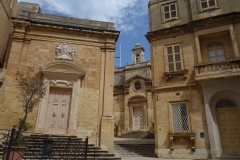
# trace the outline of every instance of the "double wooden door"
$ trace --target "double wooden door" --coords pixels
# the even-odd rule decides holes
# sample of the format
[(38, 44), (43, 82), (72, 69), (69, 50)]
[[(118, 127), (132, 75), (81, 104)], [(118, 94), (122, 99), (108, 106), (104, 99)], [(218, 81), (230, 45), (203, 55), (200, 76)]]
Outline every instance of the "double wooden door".
[(48, 133), (62, 134), (66, 134), (67, 132), (68, 125), (69, 121), (69, 113), (71, 101), (71, 95), (72, 91), (71, 89), (55, 88), (51, 88), (49, 98), (48, 104), (47, 115), (45, 131)]
[(134, 107), (133, 110), (133, 130), (145, 129), (144, 128), (144, 120), (143, 111), (143, 107)]
[(240, 118), (239, 113), (237, 107), (233, 107), (229, 108), (221, 108), (217, 109), (218, 124), (220, 132), (221, 141), (223, 152), (224, 153), (240, 153)]

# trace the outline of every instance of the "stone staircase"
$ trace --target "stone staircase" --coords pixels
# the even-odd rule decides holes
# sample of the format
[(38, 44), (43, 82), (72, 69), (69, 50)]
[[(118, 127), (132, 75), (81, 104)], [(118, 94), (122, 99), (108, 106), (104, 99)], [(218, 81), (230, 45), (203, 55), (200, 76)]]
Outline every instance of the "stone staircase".
[[(23, 160), (28, 160), (41, 159), (41, 158), (43, 151), (43, 141), (52, 142), (47, 146), (53, 149), (49, 153), (49, 158), (47, 155), (42, 157), (44, 158), (42, 159), (49, 159), (47, 160), (53, 159), (60, 160), (83, 159), (84, 155), (85, 145), (86, 141), (81, 139), (74, 136), (69, 136), (47, 135), (42, 135), (32, 134), (32, 135), (24, 137), (24, 138), (26, 145), (26, 150), (23, 156)], [(100, 150), (102, 149), (91, 144), (88, 144), (88, 148), (87, 157), (88, 160), (120, 160), (121, 158), (114, 157), (114, 154), (111, 154), (106, 151)], [(2, 147), (0, 147), (1, 149), (0, 153), (0, 157), (3, 157), (3, 151)]]
[(154, 154), (155, 146), (154, 144), (114, 144), (114, 148), (115, 152), (114, 152), (116, 157), (155, 157), (155, 152)]
[(154, 134), (151, 133), (146, 131), (133, 131), (123, 134), (117, 138), (114, 139), (114, 152), (116, 157), (155, 157), (155, 149)]

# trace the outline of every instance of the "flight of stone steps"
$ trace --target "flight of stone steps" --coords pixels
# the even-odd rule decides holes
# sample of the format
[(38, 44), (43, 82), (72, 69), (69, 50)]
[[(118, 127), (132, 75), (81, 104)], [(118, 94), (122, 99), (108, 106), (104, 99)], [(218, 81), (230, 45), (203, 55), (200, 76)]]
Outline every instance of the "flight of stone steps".
[(154, 154), (155, 146), (154, 144), (114, 144), (114, 152), (116, 157), (155, 157), (155, 152)]
[[(69, 136), (71, 137), (66, 136), (48, 135), (43, 135), (31, 134), (33, 135), (29, 136), (24, 137), (24, 138), (26, 145), (26, 150), (23, 156), (23, 160), (27, 160), (42, 159), (40, 158), (51, 160), (49, 159), (64, 160), (79, 159), (83, 159), (84, 155), (85, 145), (85, 140), (80, 139), (75, 136)], [(100, 160), (120, 160), (121, 158), (114, 157), (114, 154), (111, 154), (106, 151), (100, 150), (102, 149), (91, 144), (88, 144), (87, 160), (93, 160), (97, 159)], [(52, 148), (50, 156), (42, 156), (43, 145), (43, 141), (47, 141), (52, 143), (53, 145), (49, 147)], [(4, 156), (3, 155), (3, 151), (1, 146), (0, 157)]]
[(130, 131), (130, 132), (123, 134), (114, 140), (114, 152), (116, 157), (155, 157), (155, 149), (154, 134), (151, 133), (146, 131)]

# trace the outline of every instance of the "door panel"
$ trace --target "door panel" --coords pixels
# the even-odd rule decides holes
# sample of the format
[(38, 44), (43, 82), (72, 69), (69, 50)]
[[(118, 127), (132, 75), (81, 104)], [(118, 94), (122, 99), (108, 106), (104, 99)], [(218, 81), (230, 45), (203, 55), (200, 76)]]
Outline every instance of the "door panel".
[(65, 134), (67, 132), (69, 117), (69, 111), (71, 99), (71, 89), (65, 89), (55, 88), (51, 88), (49, 98), (47, 114), (46, 126), (45, 131), (49, 133)]
[(143, 129), (144, 127), (143, 112), (143, 108), (141, 107), (134, 107), (133, 110), (133, 128), (134, 130)]
[(217, 109), (218, 124), (221, 138), (221, 142), (223, 151), (223, 153), (240, 153), (240, 133), (239, 129), (240, 125), (239, 114), (237, 107), (229, 107), (231, 108), (227, 108)]

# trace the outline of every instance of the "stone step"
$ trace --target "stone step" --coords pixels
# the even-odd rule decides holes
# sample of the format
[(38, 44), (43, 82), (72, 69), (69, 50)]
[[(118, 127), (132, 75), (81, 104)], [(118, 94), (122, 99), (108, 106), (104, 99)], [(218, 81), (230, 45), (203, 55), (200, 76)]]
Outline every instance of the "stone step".
[[(45, 140), (50, 140), (52, 143), (51, 157), (46, 159), (57, 159), (55, 160), (64, 159), (75, 159), (79, 156), (83, 157), (84, 152), (85, 148), (85, 139), (78, 138), (75, 136), (70, 136), (48, 135), (41, 135), (35, 134), (28, 136), (24, 136), (24, 138), (26, 146), (26, 150), (23, 156), (23, 159), (40, 159), (42, 154), (43, 142)], [(120, 160), (120, 158), (114, 156), (114, 154), (111, 154), (106, 151), (102, 150), (98, 147), (96, 147), (92, 144), (88, 144), (88, 148), (87, 159), (89, 160), (93, 160), (97, 159), (102, 160), (106, 159), (107, 160)], [(0, 145), (0, 157), (2, 157), (3, 153), (3, 149)], [(5, 143), (1, 144), (5, 147)]]
[(155, 144), (114, 144), (114, 152), (116, 157), (155, 157)]

